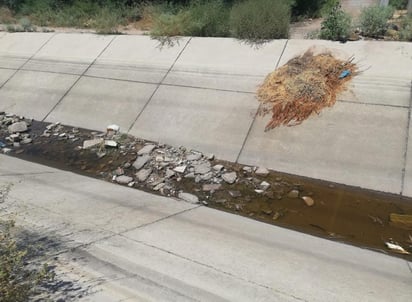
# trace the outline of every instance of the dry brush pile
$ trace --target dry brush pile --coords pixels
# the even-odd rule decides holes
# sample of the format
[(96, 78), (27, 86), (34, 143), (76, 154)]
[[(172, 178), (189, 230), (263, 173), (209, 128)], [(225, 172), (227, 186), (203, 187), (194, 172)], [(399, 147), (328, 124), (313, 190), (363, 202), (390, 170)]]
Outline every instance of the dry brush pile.
[(318, 114), (323, 108), (333, 106), (336, 101), (337, 94), (345, 89), (347, 82), (359, 73), (356, 64), (353, 63), (353, 56), (347, 60), (341, 60), (334, 57), (331, 53), (326, 52), (315, 55), (311, 49), (305, 52), (305, 53), (290, 60), (286, 64), (267, 76), (263, 84), (259, 87), (257, 96), (262, 105), (259, 112), (262, 116), (271, 112), (272, 118), (266, 126), (265, 131), (269, 130), (281, 125), (291, 126), (300, 124), (311, 115), (314, 113)]

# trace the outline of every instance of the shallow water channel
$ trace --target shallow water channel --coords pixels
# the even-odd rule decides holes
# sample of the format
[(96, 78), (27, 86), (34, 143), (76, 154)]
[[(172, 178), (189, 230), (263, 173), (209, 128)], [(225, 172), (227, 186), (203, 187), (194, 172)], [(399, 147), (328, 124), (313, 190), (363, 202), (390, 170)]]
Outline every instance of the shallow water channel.
[[(212, 165), (222, 164), (226, 169), (237, 172), (238, 178), (234, 185), (223, 182), (217, 190), (205, 190), (204, 182), (196, 182), (191, 178), (170, 178), (174, 189), (167, 191), (155, 191), (144, 183), (135, 182), (131, 187), (167, 196), (176, 196), (180, 190), (196, 195), (207, 206), (271, 224), (330, 239), (378, 251), (411, 260), (411, 255), (397, 253), (387, 248), (384, 242), (394, 242), (412, 254), (412, 230), (408, 227), (396, 225), (390, 222), (389, 215), (394, 214), (412, 215), (412, 198), (369, 190), (272, 171), (266, 176), (256, 175), (253, 168), (245, 170), (243, 165), (212, 159), (210, 159)], [(124, 175), (134, 176), (136, 171), (126, 163), (133, 163), (137, 156), (137, 152), (147, 142), (125, 135), (120, 136), (119, 142), (122, 147), (109, 150), (100, 159), (94, 151), (82, 149), (83, 141), (100, 134), (84, 129), (76, 129), (76, 139), (69, 140), (57, 134), (46, 137), (41, 135), (48, 124), (33, 121), (30, 132), (33, 139), (32, 143), (11, 148), (9, 155), (34, 162), (113, 182), (113, 171), (124, 166)], [(258, 184), (264, 181), (271, 185), (268, 190), (256, 190)], [(60, 134), (72, 131), (72, 127), (60, 126)], [(8, 132), (3, 128), (0, 132), (0, 140), (4, 142)], [(309, 206), (301, 197), (313, 199), (314, 204)]]

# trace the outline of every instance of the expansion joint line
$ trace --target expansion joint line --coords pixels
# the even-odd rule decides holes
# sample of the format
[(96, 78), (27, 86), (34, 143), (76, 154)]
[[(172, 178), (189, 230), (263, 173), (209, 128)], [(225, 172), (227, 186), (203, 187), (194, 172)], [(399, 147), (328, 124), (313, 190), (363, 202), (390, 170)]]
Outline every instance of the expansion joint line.
[(138, 114), (134, 121), (131, 124), (127, 132), (128, 133), (129, 133), (135, 124), (146, 108), (149, 104), (160, 87), (171, 71), (174, 67), (177, 61), (178, 61), (182, 54), (185, 50), (192, 39), (192, 37), (190, 37), (176, 58), (173, 63), (162, 78), (160, 82), (157, 85), (153, 92), (150, 96), (148, 100), (144, 105), (140, 112)]
[(45, 41), (37, 51), (24, 62), (21, 66), (17, 68), (13, 74), (1, 85), (0, 84), (0, 89), (4, 87), (8, 82), (14, 78), (17, 73), (23, 69), (25, 65), (37, 55), (48, 43), (56, 34), (57, 33), (54, 33)]
[(95, 63), (106, 50), (112, 43), (117, 37), (118, 36), (114, 36), (109, 42), (98, 55), (88, 66), (78, 77), (74, 82), (69, 88), (58, 101), (51, 109), (42, 120), (44, 122), (48, 117), (56, 108), (70, 92), (80, 80), (88, 71)]
[(410, 99), (408, 113), (406, 130), (405, 143), (405, 150), (403, 160), (402, 176), (401, 181), (401, 190), (400, 194), (403, 195), (404, 193), (405, 182), (406, 172), (406, 168), (408, 156), (408, 152), (409, 136), (411, 124), (412, 106), (412, 82), (411, 80), (410, 93)]
[[(235, 162), (238, 163), (239, 161), (239, 159), (243, 151), (255, 122), (262, 105), (260, 103), (255, 113), (252, 121), (250, 125), (247, 133), (245, 137)], [(286, 40), (285, 44), (280, 55), (275, 67), (276, 70), (278, 68), (280, 63), (288, 44), (289, 40)]]

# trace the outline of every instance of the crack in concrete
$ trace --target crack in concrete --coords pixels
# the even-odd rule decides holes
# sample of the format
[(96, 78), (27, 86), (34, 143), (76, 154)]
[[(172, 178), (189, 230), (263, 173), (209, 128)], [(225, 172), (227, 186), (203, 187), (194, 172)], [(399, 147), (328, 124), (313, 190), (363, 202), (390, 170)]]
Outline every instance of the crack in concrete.
[(401, 186), (401, 190), (400, 195), (404, 195), (405, 184), (406, 172), (406, 168), (408, 156), (409, 133), (409, 132), (411, 125), (412, 105), (412, 82), (411, 80), (410, 95), (410, 100), (409, 104), (408, 117), (406, 129), (405, 146), (405, 151), (403, 157), (403, 166), (402, 171)]

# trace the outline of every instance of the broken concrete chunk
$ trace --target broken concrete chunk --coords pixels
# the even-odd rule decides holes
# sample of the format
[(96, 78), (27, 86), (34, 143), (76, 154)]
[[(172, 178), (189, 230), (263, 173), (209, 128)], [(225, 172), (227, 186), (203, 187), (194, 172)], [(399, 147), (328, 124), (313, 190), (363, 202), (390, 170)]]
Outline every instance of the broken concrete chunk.
[(138, 172), (135, 174), (139, 182), (143, 182), (146, 181), (151, 174), (152, 173), (152, 169), (150, 168), (148, 169), (143, 169)]
[(120, 126), (116, 125), (117, 124), (113, 124), (108, 126), (107, 125), (107, 129), (108, 133), (110, 131), (116, 132), (116, 133), (120, 131)]
[(86, 149), (94, 147), (99, 145), (102, 144), (103, 140), (102, 138), (95, 138), (97, 139), (85, 140), (83, 143), (83, 149)]
[(270, 184), (268, 182), (264, 181), (260, 183), (260, 188), (263, 190), (267, 190), (270, 186)]
[(136, 170), (140, 170), (151, 158), (150, 155), (145, 155), (141, 156), (138, 156), (138, 157), (134, 163), (133, 162), (133, 166)]
[(105, 140), (105, 146), (116, 148), (118, 147), (118, 143), (116, 141), (112, 140)]
[(217, 172), (219, 172), (223, 170), (224, 168), (224, 166), (220, 164), (216, 164), (218, 165), (213, 166), (213, 170)]
[(267, 176), (269, 174), (269, 170), (265, 168), (261, 167), (259, 167), (255, 172), (256, 175), (263, 176)]
[(173, 171), (177, 172), (178, 173), (184, 173), (187, 167), (186, 165), (181, 165), (183, 166), (178, 166), (173, 169)]
[(116, 179), (115, 179), (117, 183), (122, 184), (128, 184), (133, 181), (133, 178), (128, 176), (122, 175), (121, 176), (117, 176)]
[(150, 154), (156, 146), (157, 145), (152, 144), (148, 144), (150, 145), (147, 145), (142, 148), (138, 151), (138, 155), (143, 155)]
[(306, 205), (310, 207), (314, 205), (315, 203), (315, 202), (311, 197), (307, 196), (303, 196), (302, 198)]
[(23, 121), (19, 122), (17, 122), (10, 125), (8, 128), (9, 133), (17, 133), (24, 132), (28, 130), (27, 125), (27, 123)]
[(205, 191), (215, 191), (220, 189), (221, 188), (221, 184), (205, 184), (202, 186), (202, 190)]
[(187, 202), (194, 204), (198, 204), (199, 202), (199, 201), (198, 197), (192, 194), (182, 192), (178, 194), (178, 198), (179, 198)]
[(186, 159), (190, 161), (193, 161), (201, 159), (202, 155), (201, 153), (195, 152), (197, 153), (192, 153), (187, 156)]
[(230, 184), (232, 184), (236, 181), (237, 177), (237, 176), (236, 172), (229, 172), (231, 173), (226, 173), (222, 175), (222, 179), (226, 182)]
[(194, 165), (194, 170), (195, 174), (205, 174), (211, 171), (211, 166), (209, 162), (205, 162), (197, 165)]

